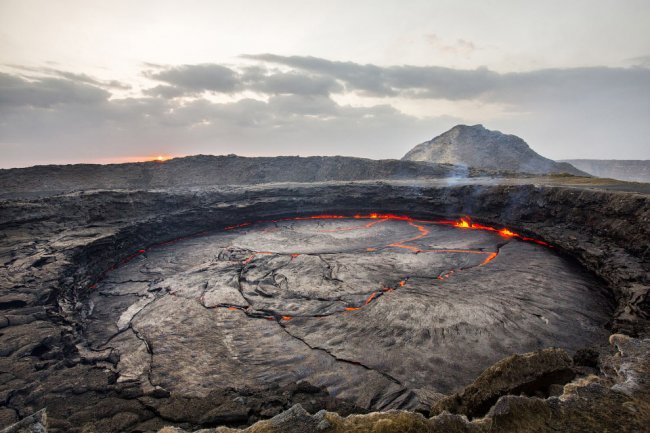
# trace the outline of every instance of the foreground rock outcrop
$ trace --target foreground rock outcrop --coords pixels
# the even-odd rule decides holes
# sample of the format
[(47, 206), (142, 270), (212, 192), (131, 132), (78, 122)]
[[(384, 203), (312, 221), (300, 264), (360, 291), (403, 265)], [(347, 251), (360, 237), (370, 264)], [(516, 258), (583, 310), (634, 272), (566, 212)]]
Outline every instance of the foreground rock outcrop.
[[(278, 414), (298, 403), (313, 413), (321, 409), (342, 413), (320, 415), (339, 431), (370, 431), (394, 431), (399, 424), (432, 430), (436, 425), (457, 426), (457, 431), (485, 431), (487, 419), (504, 431), (531, 424), (531, 431), (571, 431), (599, 431), (600, 425), (625, 431), (639, 431), (647, 421), (647, 339), (650, 314), (650, 199), (644, 194), (534, 185), (460, 185), (452, 187), (413, 182), (397, 183), (373, 183), (294, 184), (185, 190), (82, 192), (41, 199), (4, 201), (0, 206), (0, 309), (0, 426), (7, 426), (46, 407), (50, 431), (83, 432), (156, 431), (169, 424), (189, 431), (225, 423), (237, 429)], [(467, 421), (462, 414), (443, 413), (430, 419), (408, 411), (343, 417), (358, 409), (306, 384), (297, 389), (251, 389), (247, 395), (226, 392), (205, 396), (185, 395), (135, 380), (119, 381), (117, 366), (125, 355), (110, 348), (96, 352), (87, 344), (85, 324), (87, 302), (99, 275), (143, 248), (191, 234), (260, 219), (296, 215), (311, 215), (324, 212), (402, 212), (421, 218), (473, 216), (477, 222), (509, 228), (552, 244), (557, 251), (571, 256), (606, 282), (616, 305), (609, 329), (628, 335), (612, 337), (619, 355), (603, 347), (592, 348), (598, 355), (582, 354), (580, 364), (595, 371), (578, 370), (579, 378), (565, 385), (561, 396), (541, 397), (501, 396), (485, 417)], [(251, 428), (268, 428), (270, 420)]]
[(465, 415), (470, 419), (480, 417), (486, 414), (499, 398), (505, 395), (547, 396), (552, 393), (553, 386), (563, 385), (575, 377), (576, 373), (572, 368), (572, 360), (565, 351), (557, 349), (548, 349), (540, 351), (521, 355), (516, 354), (497, 363), (485, 371), (471, 384), (458, 393), (442, 399), (434, 404), (431, 413), (438, 414), (444, 411)]
[(404, 156), (402, 160), (452, 164), (476, 168), (540, 174), (559, 173), (566, 173), (581, 176), (588, 175), (566, 162), (560, 163), (541, 156), (531, 149), (525, 141), (514, 135), (507, 135), (497, 131), (488, 130), (481, 125), (468, 126), (464, 125), (458, 125), (431, 140), (416, 146)]

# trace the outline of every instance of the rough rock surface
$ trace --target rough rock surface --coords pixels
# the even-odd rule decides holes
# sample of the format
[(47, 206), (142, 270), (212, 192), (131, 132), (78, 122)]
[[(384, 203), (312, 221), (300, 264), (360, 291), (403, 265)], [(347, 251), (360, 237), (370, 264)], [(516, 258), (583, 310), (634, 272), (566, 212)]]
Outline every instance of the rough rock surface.
[(48, 429), (46, 409), (43, 409), (35, 413), (24, 418), (18, 422), (2, 430), (2, 433), (47, 433)]
[(568, 163), (581, 170), (592, 175), (604, 178), (612, 178), (627, 181), (646, 182), (650, 182), (650, 160), (604, 160), (582, 159), (560, 161)]
[[(559, 251), (575, 258), (580, 264), (604, 280), (616, 302), (610, 328), (629, 335), (629, 347), (624, 345), (624, 337), (613, 338), (622, 350), (610, 363), (606, 350), (599, 347), (601, 371), (595, 380), (583, 378), (564, 387), (567, 398), (538, 399), (553, 416), (542, 420), (535, 417), (528, 400), (507, 396), (494, 417), (516, 426), (517, 419), (551, 424), (559, 429), (583, 424), (623, 426), (620, 431), (639, 431), (647, 420), (647, 345), (643, 347), (650, 317), (650, 199), (644, 194), (534, 185), (504, 185), (485, 183), (449, 186), (414, 182), (322, 183), (148, 191), (104, 191), (82, 192), (40, 199), (18, 199), (0, 203), (0, 419), (3, 427), (47, 407), (50, 431), (83, 432), (155, 431), (170, 423), (185, 429), (214, 426), (212, 420), (241, 413), (238, 397), (250, 398), (248, 424), (274, 415), (298, 402), (312, 412), (320, 409), (357, 411), (349, 402), (338, 401), (323, 390), (317, 393), (295, 392), (286, 388), (248, 389), (249, 396), (225, 391), (217, 395), (178, 395), (160, 387), (148, 387), (138, 380), (118, 381), (120, 362), (128, 363), (128, 357), (110, 350), (94, 350), (87, 343), (83, 318), (88, 316), (87, 302), (101, 273), (144, 248), (182, 236), (253, 220), (322, 213), (389, 212), (423, 218), (472, 216), (477, 223), (502, 227), (549, 242)], [(428, 422), (422, 415), (400, 412), (371, 415), (382, 425), (396, 421), (390, 417), (436, 424), (441, 419), (473, 429), (477, 422), (463, 421), (460, 415), (441, 415)], [(205, 403), (206, 413), (217, 409), (203, 422), (190, 412), (181, 421), (174, 417), (178, 407), (191, 408)], [(361, 415), (350, 418), (327, 416), (334, 426), (364, 420)], [(132, 365), (137, 365), (137, 356), (150, 355), (147, 351), (132, 354)], [(264, 403), (278, 400), (267, 413)], [(609, 407), (618, 408), (609, 416)]]
[[(510, 433), (530, 432), (548, 433), (561, 431), (567, 433), (612, 432), (636, 433), (646, 431), (650, 420), (649, 382), (637, 375), (642, 370), (647, 375), (650, 364), (650, 339), (634, 339), (616, 334), (612, 340), (617, 350), (605, 360), (604, 371), (613, 371), (617, 376), (595, 375), (582, 376), (566, 384), (558, 395), (543, 398), (520, 395), (505, 395), (499, 398), (484, 417), (469, 420), (466, 416), (444, 411), (427, 419), (419, 413), (403, 411), (389, 411), (343, 417), (337, 414), (323, 411), (311, 415), (300, 406), (296, 406), (268, 421), (261, 421), (243, 430), (226, 428), (204, 429), (196, 433), (301, 433), (310, 432), (341, 433), (345, 432), (366, 433)], [(547, 352), (527, 355), (533, 358), (548, 360), (555, 357), (562, 365), (568, 361), (562, 354)], [(480, 379), (472, 385), (481, 395), (490, 393), (491, 384)], [(182, 429), (164, 428), (158, 433), (185, 433)], [(621, 389), (622, 384), (633, 385), (625, 390)]]
[(452, 164), (477, 168), (541, 174), (556, 173), (566, 173), (581, 176), (588, 174), (577, 169), (568, 163), (560, 163), (541, 156), (532, 150), (524, 140), (514, 135), (507, 135), (497, 131), (488, 130), (481, 125), (468, 126), (464, 125), (458, 125), (431, 140), (416, 146), (404, 156), (402, 160)]
[(440, 400), (433, 405), (431, 413), (438, 414), (444, 411), (466, 415), (471, 419), (485, 415), (501, 396), (511, 394), (516, 395), (525, 394), (531, 396), (539, 395), (546, 396), (550, 394), (549, 389), (554, 385), (563, 385), (575, 377), (575, 373), (572, 369), (572, 360), (565, 351), (558, 349), (546, 349), (536, 352), (527, 353), (522, 355), (516, 354), (502, 360), (487, 369), (470, 385), (460, 392)]
[[(402, 408), (427, 410), (432, 395), (453, 391), (466, 384), (489, 365), (507, 354), (558, 345), (570, 351), (605, 343), (611, 307), (603, 286), (574, 264), (544, 246), (488, 231), (456, 228), (444, 222), (392, 219), (390, 215), (371, 218), (320, 218), (257, 223), (146, 249), (124, 265), (107, 273), (86, 301), (85, 337), (93, 351), (113, 350), (123, 355), (117, 365), (118, 382), (139, 379), (174, 393), (203, 396), (218, 388), (234, 388), (307, 381), (359, 407), (372, 410)], [(538, 371), (544, 364), (538, 361), (527, 369), (517, 364), (519, 375)]]

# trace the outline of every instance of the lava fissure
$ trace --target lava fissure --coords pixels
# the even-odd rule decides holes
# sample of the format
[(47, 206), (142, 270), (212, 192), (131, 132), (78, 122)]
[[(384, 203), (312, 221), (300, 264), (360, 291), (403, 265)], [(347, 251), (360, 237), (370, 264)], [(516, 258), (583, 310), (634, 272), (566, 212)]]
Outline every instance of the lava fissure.
[(154, 353), (153, 348), (149, 341), (147, 340), (145, 336), (141, 334), (138, 330), (134, 328), (132, 323), (130, 323), (129, 328), (134, 333), (135, 337), (144, 343), (146, 351), (149, 355), (150, 359), (149, 360), (149, 364), (147, 368), (147, 380), (151, 386), (155, 386), (151, 377), (153, 372), (154, 357)]
[(96, 347), (98, 348), (92, 348), (94, 347), (90, 346), (88, 348), (93, 351), (99, 351), (97, 352), (103, 351), (107, 349), (115, 349), (112, 347), (107, 345), (113, 340), (113, 339), (121, 335), (127, 331), (131, 328), (131, 323), (128, 323), (130, 324), (126, 327), (117, 331), (117, 332), (112, 335), (105, 341), (101, 344)]
[(130, 296), (134, 296), (142, 298), (145, 298), (150, 297), (146, 294), (145, 294), (134, 292), (116, 293), (112, 293), (104, 291), (100, 291), (99, 293), (98, 291), (99, 296), (106, 297), (113, 297)]
[(332, 266), (328, 261), (323, 258), (322, 254), (316, 254), (320, 261), (322, 261), (326, 266), (327, 271), (323, 273), (323, 278), (329, 281), (334, 281), (338, 282), (343, 283), (343, 280), (340, 280), (340, 279), (333, 276), (334, 270)]
[(471, 265), (450, 270), (450, 271), (440, 274), (435, 278), (439, 280), (444, 280), (450, 277), (454, 274), (458, 272), (468, 270), (474, 268), (483, 266), (487, 264), (496, 258), (499, 254), (502, 247), (508, 243), (506, 242), (496, 245), (496, 251), (492, 252), (482, 252), (489, 255), (483, 262), (476, 265)]
[[(152, 299), (136, 312), (129, 320), (127, 326), (113, 335), (104, 343), (98, 347), (103, 347), (105, 346), (116, 337), (129, 330), (131, 330), (136, 338), (144, 343), (146, 351), (150, 356), (149, 364), (147, 368), (147, 379), (152, 386), (155, 386), (152, 380), (151, 374), (152, 376), (154, 353), (152, 345), (143, 334), (134, 327), (134, 320), (148, 307), (166, 295), (167, 293), (160, 296), (153, 296)], [(172, 292), (167, 294), (173, 296)]]
[(344, 358), (338, 357), (329, 350), (325, 348), (309, 344), (306, 340), (291, 333), (283, 323), (278, 322), (278, 325), (291, 337), (301, 342), (311, 350), (320, 351), (325, 353), (334, 359), (335, 361), (358, 366), (366, 370), (374, 372), (384, 377), (390, 381), (398, 385), (403, 389), (408, 390), (400, 381), (391, 375), (382, 371), (376, 369), (358, 361), (351, 360)]

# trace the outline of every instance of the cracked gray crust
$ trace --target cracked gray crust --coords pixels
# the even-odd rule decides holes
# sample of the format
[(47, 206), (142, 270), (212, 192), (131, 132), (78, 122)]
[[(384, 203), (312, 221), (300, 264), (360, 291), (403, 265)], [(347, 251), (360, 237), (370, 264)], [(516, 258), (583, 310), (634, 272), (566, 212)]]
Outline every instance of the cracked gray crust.
[[(87, 315), (86, 302), (98, 275), (140, 248), (199, 232), (252, 220), (321, 212), (346, 213), (382, 211), (419, 217), (443, 217), (455, 219), (465, 214), (484, 224), (507, 227), (552, 243), (560, 253), (568, 254), (605, 281), (617, 305), (610, 323), (612, 330), (635, 336), (648, 334), (650, 271), (650, 201), (647, 195), (528, 185), (479, 184), (448, 187), (416, 181), (319, 184), (293, 184), (244, 187), (203, 188), (191, 191), (105, 191), (83, 192), (42, 199), (0, 202), (0, 425), (5, 425), (47, 406), (51, 431), (80, 432), (85, 424), (106, 432), (155, 430), (170, 422), (187, 428), (217, 424), (244, 425), (275, 414), (299, 401), (310, 413), (323, 408), (343, 414), (363, 410), (306, 385), (248, 390), (243, 403), (231, 403), (242, 395), (225, 388), (215, 389), (206, 398), (180, 397), (158, 388), (143, 390), (138, 379), (118, 381), (116, 365), (128, 355), (110, 349), (95, 351), (85, 347), (80, 319)], [(150, 356), (129, 327), (108, 342), (109, 346), (124, 339), (140, 345), (132, 355), (132, 364), (143, 364)], [(589, 396), (581, 405), (582, 412), (590, 412)], [(141, 289), (135, 290), (127, 306), (137, 301)], [(295, 319), (283, 324), (288, 328), (297, 323)], [(537, 312), (540, 325), (547, 316)], [(219, 408), (209, 419), (203, 415)], [(116, 326), (106, 337), (118, 332)], [(268, 322), (260, 318), (255, 324)]]
[[(119, 382), (139, 378), (148, 386), (202, 398), (216, 387), (225, 386), (236, 389), (274, 383), (285, 384), (304, 381), (327, 389), (329, 393), (368, 410), (411, 409), (428, 406), (428, 394), (455, 391), (494, 362), (512, 352), (524, 352), (554, 345), (572, 351), (605, 341), (611, 305), (602, 285), (575, 265), (542, 246), (505, 238), (494, 233), (394, 220), (351, 220), (287, 221), (253, 225), (152, 248), (122, 266), (109, 272), (86, 301), (85, 335), (95, 351), (110, 347), (122, 355), (116, 367)], [(129, 328), (136, 338), (113, 338)], [(412, 240), (422, 229), (427, 236)]]

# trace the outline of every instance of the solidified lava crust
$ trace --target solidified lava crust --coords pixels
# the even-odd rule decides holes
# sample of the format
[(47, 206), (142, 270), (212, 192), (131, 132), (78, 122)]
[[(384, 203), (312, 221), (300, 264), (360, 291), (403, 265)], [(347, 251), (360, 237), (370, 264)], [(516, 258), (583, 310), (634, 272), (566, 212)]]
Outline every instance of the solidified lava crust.
[(465, 220), (425, 220), (389, 214), (356, 215), (349, 217), (341, 215), (319, 215), (282, 218), (266, 222), (236, 224), (221, 232), (167, 242), (134, 252), (92, 286), (94, 290), (86, 302), (85, 337), (93, 351), (110, 348), (124, 355), (116, 366), (118, 381), (137, 380), (176, 393), (204, 396), (220, 385), (236, 389), (273, 384), (286, 385), (302, 381), (326, 388), (334, 396), (367, 410), (428, 408), (433, 394), (456, 391), (487, 367), (512, 352), (525, 352), (556, 345), (571, 351), (605, 341), (611, 306), (602, 285), (575, 265), (552, 252), (545, 242)]
[[(604, 357), (603, 341), (611, 331), (642, 337), (647, 334), (648, 306), (649, 201), (645, 195), (531, 186), (469, 186), (449, 187), (351, 183), (347, 184), (278, 185), (193, 191), (101, 191), (30, 200), (6, 201), (0, 209), (2, 240), (0, 344), (0, 426), (47, 407), (51, 431), (79, 432), (91, 425), (97, 431), (153, 431), (170, 424), (191, 428), (221, 425), (243, 426), (275, 415), (298, 403), (313, 413), (323, 408), (343, 414), (390, 408), (408, 408), (426, 413), (433, 402), (471, 383), (486, 368), (508, 355), (553, 346), (575, 353), (588, 346)], [(370, 218), (313, 218), (326, 213)], [(483, 230), (462, 229), (467, 224)]]

